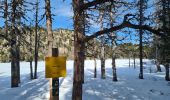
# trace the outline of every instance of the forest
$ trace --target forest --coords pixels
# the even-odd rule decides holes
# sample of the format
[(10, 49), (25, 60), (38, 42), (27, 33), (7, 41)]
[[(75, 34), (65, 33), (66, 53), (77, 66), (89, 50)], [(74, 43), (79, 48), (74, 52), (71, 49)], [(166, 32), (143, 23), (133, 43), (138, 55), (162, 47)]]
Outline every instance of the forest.
[[(45, 79), (49, 86), (48, 94), (50, 95), (48, 99), (52, 100), (59, 99), (59, 94), (64, 92), (59, 93), (60, 85), (65, 80), (69, 80), (66, 78), (71, 78), (71, 100), (94, 100), (98, 98), (88, 98), (84, 87), (86, 87), (89, 76), (97, 79), (100, 74), (100, 80), (107, 80), (108, 78), (107, 73), (109, 73), (113, 82), (115, 82), (113, 86), (121, 79), (120, 73), (125, 74), (120, 71), (122, 66), (127, 67), (127, 70), (136, 69), (137, 77), (136, 83), (140, 80), (146, 80), (150, 76), (146, 75), (147, 71), (151, 73), (154, 72), (154, 78), (157, 74), (163, 77), (162, 83), (170, 81), (169, 69), (170, 57), (170, 0), (56, 0), (58, 1), (50, 0), (0, 0), (0, 71), (0, 84), (5, 76), (6, 67), (2, 64), (8, 64), (10, 73), (7, 75), (10, 79), (10, 89), (20, 88), (24, 82), (22, 82), (23, 73), (27, 72), (30, 81), (32, 82), (41, 80), (40, 70), (44, 73), (46, 69), (40, 68), (46, 64), (41, 65), (45, 60), (46, 57), (52, 57), (63, 56), (67, 57), (66, 65), (67, 69), (67, 77), (62, 79), (57, 77), (49, 79), (50, 80)], [(125, 100), (123, 98), (111, 96), (109, 100)], [(170, 97), (170, 91), (167, 90), (165, 99)], [(151, 100), (155, 98), (141, 98), (139, 100)], [(25, 62), (27, 67), (23, 72), (23, 62)], [(125, 99), (126, 100), (138, 100), (130, 97)], [(0, 95), (0, 99), (3, 96), (3, 100), (7, 100), (4, 95)], [(154, 89), (149, 89), (150, 92), (155, 93)], [(90, 86), (97, 83), (96, 79)], [(93, 75), (86, 72), (92, 71)], [(161, 90), (160, 95), (165, 95)], [(98, 96), (104, 100), (108, 99)], [(25, 100), (32, 100), (30, 97)], [(60, 100), (70, 100), (66, 98)], [(68, 65), (71, 60), (73, 63)], [(22, 99), (15, 99), (17, 100), (23, 100)], [(63, 17), (67, 15), (67, 18)], [(125, 65), (119, 65), (125, 63)], [(55, 84), (57, 84), (55, 88)], [(67, 97), (66, 93), (65, 97)]]

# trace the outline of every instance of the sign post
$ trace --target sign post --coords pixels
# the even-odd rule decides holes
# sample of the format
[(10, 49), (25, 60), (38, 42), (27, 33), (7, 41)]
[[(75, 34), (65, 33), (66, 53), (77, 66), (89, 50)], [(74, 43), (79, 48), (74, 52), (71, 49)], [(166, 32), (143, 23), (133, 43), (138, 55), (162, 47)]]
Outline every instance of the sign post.
[[(52, 78), (52, 100), (59, 100), (59, 78)], [(52, 48), (52, 55), (53, 57), (57, 57), (59, 55), (59, 51), (58, 48)], [(51, 96), (51, 95), (50, 94), (50, 96)]]
[(46, 78), (53, 78), (51, 79), (50, 80), (50, 100), (59, 100), (59, 77), (65, 77), (66, 75), (66, 57), (62, 56), (58, 56), (59, 54), (58, 48), (52, 48), (52, 57), (46, 57), (45, 60), (45, 67), (46, 65), (45, 74)]

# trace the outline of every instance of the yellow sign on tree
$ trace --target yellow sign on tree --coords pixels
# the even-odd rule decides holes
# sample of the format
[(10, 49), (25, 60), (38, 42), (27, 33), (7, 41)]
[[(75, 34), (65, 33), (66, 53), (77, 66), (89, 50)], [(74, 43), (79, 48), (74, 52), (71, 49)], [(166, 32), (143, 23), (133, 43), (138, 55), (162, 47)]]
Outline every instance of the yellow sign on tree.
[(46, 57), (45, 60), (45, 77), (48, 78), (54, 78), (65, 77), (66, 75), (66, 57), (62, 56), (58, 56), (60, 57)]

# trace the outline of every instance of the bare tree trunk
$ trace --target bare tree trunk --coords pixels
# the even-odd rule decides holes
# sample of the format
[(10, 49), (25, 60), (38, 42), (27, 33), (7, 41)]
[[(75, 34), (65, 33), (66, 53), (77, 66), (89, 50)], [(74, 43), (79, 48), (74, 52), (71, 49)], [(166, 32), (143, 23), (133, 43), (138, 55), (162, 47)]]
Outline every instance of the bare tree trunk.
[[(116, 56), (115, 54), (116, 42), (115, 40), (116, 36), (114, 32), (111, 33), (112, 45), (112, 54), (111, 52), (112, 56), (112, 65), (113, 77), (113, 81), (119, 81), (117, 79), (116, 66), (115, 62)], [(114, 19), (113, 18), (114, 16), (113, 15), (112, 8), (114, 7), (113, 2), (111, 2), (110, 9), (110, 27), (113, 27)]]
[(36, 2), (36, 15), (35, 28), (35, 53), (34, 57), (35, 63), (34, 78), (35, 79), (37, 79), (37, 73), (38, 59), (38, 4), (39, 4), (38, 0)]
[(113, 54), (112, 59), (112, 64), (113, 76), (113, 81), (118, 81), (117, 78), (116, 69), (115, 58)]
[(82, 100), (82, 67), (84, 67), (84, 44), (85, 46), (84, 40), (85, 36), (84, 35), (84, 27), (83, 22), (84, 24), (84, 19), (83, 12), (80, 12), (79, 9), (80, 5), (83, 4), (83, 0), (72, 0), (73, 2), (74, 18), (74, 72), (73, 85), (72, 100)]
[(134, 62), (134, 70), (136, 67), (136, 57), (135, 52), (133, 56)]
[(84, 83), (84, 67), (85, 53), (85, 44), (83, 40), (81, 44), (82, 45), (81, 48), (80, 52), (82, 64), (81, 65), (82, 70), (81, 68), (82, 73), (81, 71), (82, 76), (82, 80), (81, 78), (82, 83)]
[(165, 78), (166, 81), (170, 81), (169, 72), (169, 63), (166, 63), (165, 66), (166, 73)]
[(32, 60), (30, 60), (30, 79), (33, 79), (33, 69), (32, 64)]
[(18, 34), (17, 38), (16, 42), (17, 40), (16, 46), (17, 44), (16, 48), (17, 46), (16, 50), (17, 52), (16, 51), (17, 55), (17, 62), (18, 70), (17, 68), (18, 80), (19, 84), (21, 82), (20, 79), (20, 36)]
[(105, 60), (102, 56), (101, 61), (101, 78), (103, 79), (107, 78), (105, 76)]
[(96, 58), (94, 58), (94, 78), (98, 77), (97, 76), (97, 67)]
[[(81, 69), (82, 73), (81, 71), (82, 75), (82, 83), (84, 83), (84, 67), (85, 53), (85, 44), (84, 39), (81, 43), (82, 47), (81, 45), (81, 53), (82, 59), (81, 57), (82, 61), (82, 65), (81, 63), (82, 67), (81, 65), (82, 71)], [(81, 18), (83, 22), (82, 23), (82, 27), (83, 33), (82, 33), (85, 38), (85, 11), (83, 11), (81, 17), (83, 18)]]
[(17, 1), (13, 0), (12, 3), (12, 30), (11, 35), (10, 35), (12, 40), (11, 43), (11, 87), (18, 87), (19, 80), (17, 79), (19, 79), (18, 76), (18, 71), (17, 56), (17, 46), (16, 42), (17, 38), (15, 29), (15, 25), (16, 11), (16, 5), (17, 7), (16, 2)]
[(47, 37), (48, 42), (47, 46), (48, 44), (48, 49), (47, 56), (50, 57), (52, 56), (52, 52), (53, 42), (53, 38), (52, 27), (52, 23), (51, 10), (50, 0), (45, 0), (45, 8), (46, 12), (45, 10), (46, 16), (46, 23), (48, 36)]
[(129, 54), (129, 69), (130, 67), (130, 52)]
[(30, 52), (29, 50), (30, 54), (29, 53), (30, 58), (29, 60), (30, 64), (30, 79), (34, 79), (33, 72), (33, 68), (32, 63), (33, 59), (32, 52), (32, 36), (31, 38), (32, 34), (32, 31), (30, 29), (30, 46), (29, 44), (30, 48)]
[(156, 37), (156, 52), (155, 50), (156, 62), (157, 72), (161, 72), (161, 69), (159, 59), (158, 61), (159, 53), (157, 44), (158, 42), (157, 43), (158, 40), (156, 36), (155, 39)]
[[(140, 68), (139, 79), (143, 79), (143, 52), (142, 54), (143, 50), (142, 42), (143, 30), (141, 29), (139, 29), (140, 39), (140, 47), (139, 45), (140, 49)], [(143, 23), (143, 17), (144, 19), (143, 14), (143, 12), (144, 0), (140, 0), (140, 22), (139, 23), (141, 27)]]
[(8, 37), (8, 0), (6, 0), (4, 1), (5, 9), (4, 15), (5, 21), (5, 29), (6, 37)]
[[(104, 42), (104, 37), (102, 34), (101, 39), (101, 58), (100, 56), (101, 64), (101, 79), (105, 79), (106, 78), (105, 75), (105, 49), (104, 45), (105, 47)], [(103, 12), (104, 11), (100, 10), (100, 30), (103, 30)]]
[(157, 72), (161, 72), (161, 69), (159, 61), (156, 61)]

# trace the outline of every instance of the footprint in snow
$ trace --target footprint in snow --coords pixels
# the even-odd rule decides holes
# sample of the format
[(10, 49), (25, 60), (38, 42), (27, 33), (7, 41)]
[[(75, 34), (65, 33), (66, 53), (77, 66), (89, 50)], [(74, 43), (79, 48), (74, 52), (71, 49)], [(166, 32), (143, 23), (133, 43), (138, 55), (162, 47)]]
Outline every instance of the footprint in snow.
[(152, 89), (151, 88), (150, 92), (156, 95), (164, 95), (164, 93), (160, 91)]
[(170, 86), (170, 82), (168, 82), (167, 85)]

